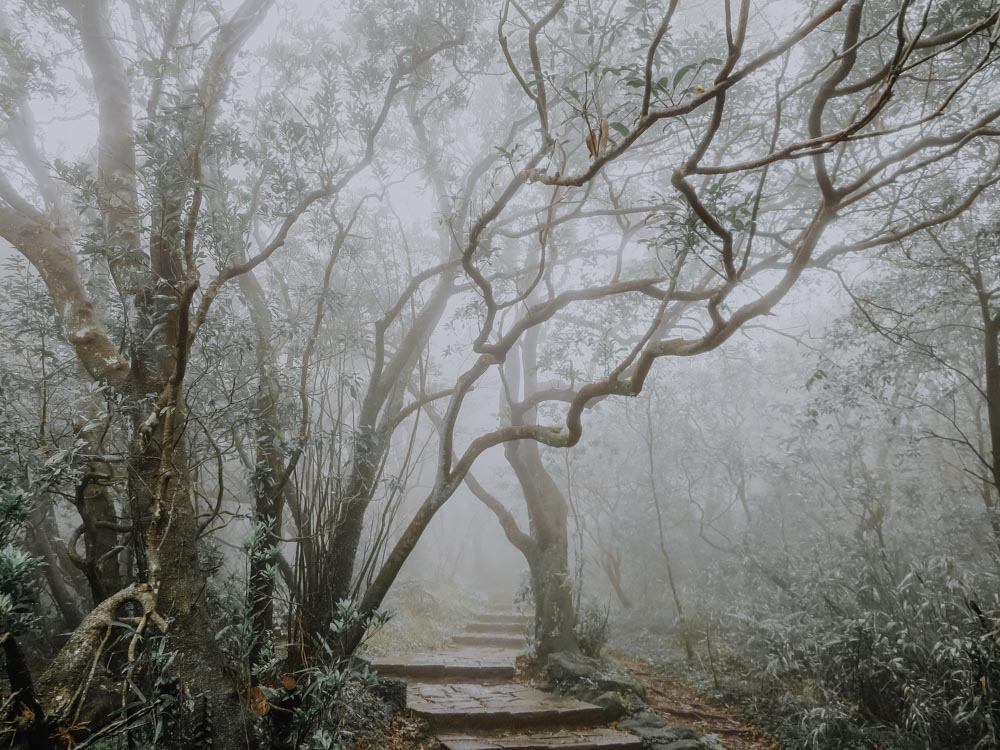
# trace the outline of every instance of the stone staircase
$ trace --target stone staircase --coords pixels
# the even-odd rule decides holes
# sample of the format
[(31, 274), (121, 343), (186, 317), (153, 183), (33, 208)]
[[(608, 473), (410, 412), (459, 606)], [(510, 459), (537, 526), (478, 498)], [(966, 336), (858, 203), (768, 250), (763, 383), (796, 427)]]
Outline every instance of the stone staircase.
[(604, 708), (514, 682), (517, 658), (525, 648), (530, 618), (506, 609), (496, 609), (479, 615), (446, 649), (403, 657), (378, 659), (371, 664), (380, 675), (402, 678), (408, 683), (408, 707), (415, 714), (427, 720), (445, 750), (591, 750), (639, 750), (641, 743), (637, 737), (611, 728), (607, 725), (618, 717)]

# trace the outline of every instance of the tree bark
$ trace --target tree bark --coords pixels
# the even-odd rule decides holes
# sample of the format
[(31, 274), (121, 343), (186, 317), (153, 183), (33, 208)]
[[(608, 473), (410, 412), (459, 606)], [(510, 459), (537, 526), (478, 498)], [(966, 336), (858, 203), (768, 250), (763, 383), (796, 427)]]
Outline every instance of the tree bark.
[(974, 280), (979, 301), (983, 330), (983, 348), (987, 418), (990, 443), (990, 474), (992, 479), (990, 486), (984, 487), (983, 497), (986, 513), (996, 542), (1000, 550), (1000, 508), (997, 501), (1000, 496), (1000, 342), (1000, 320), (993, 316), (990, 304), (990, 295), (986, 288), (981, 275), (977, 270)]
[[(86, 577), (91, 590), (92, 602), (96, 604), (122, 588), (123, 584), (118, 557), (119, 548), (118, 539), (119, 524), (114, 502), (107, 488), (98, 483), (92, 475), (93, 467), (89, 467), (88, 474), (84, 476), (76, 492), (76, 504), (82, 523), (79, 533), (83, 536), (85, 547), (85, 556), (81, 559), (74, 558)], [(74, 533), (70, 543), (70, 554), (76, 555), (76, 542), (78, 534)]]
[(252, 270), (238, 277), (239, 288), (248, 306), (256, 334), (255, 356), (259, 379), (253, 415), (254, 423), (254, 464), (251, 484), (254, 497), (255, 546), (250, 552), (247, 602), (251, 625), (251, 639), (248, 668), (253, 686), (259, 682), (254, 668), (259, 667), (268, 651), (272, 651), (274, 643), (274, 599), (277, 564), (276, 556), (280, 556), (280, 540), (283, 510), (283, 488), (278, 486), (283, 473), (277, 442), (279, 437), (278, 410), (280, 403), (280, 388), (276, 377), (277, 365), (272, 322), (264, 292)]
[[(219, 747), (248, 747), (249, 732), (245, 713), (238, 696), (233, 671), (228, 666), (215, 638), (217, 626), (208, 615), (205, 594), (208, 581), (200, 563), (197, 548), (198, 518), (191, 498), (189, 464), (183, 433), (183, 420), (177, 420), (177, 431), (171, 431), (168, 424), (161, 434), (161, 439), (170, 449), (160, 454), (161, 462), (158, 472), (145, 478), (159, 488), (153, 507), (147, 535), (147, 555), (150, 585), (155, 592), (157, 610), (170, 618), (169, 635), (176, 654), (172, 666), (178, 678), (182, 694), (189, 699), (204, 698), (210, 707), (214, 725), (207, 730)], [(178, 401), (174, 409), (178, 417), (183, 417), (184, 402)]]
[(322, 559), (316, 562), (329, 578), (310, 600), (307, 615), (309, 626), (306, 631), (313, 635), (325, 632), (334, 615), (337, 602), (354, 594), (354, 577), (366, 513), (376, 487), (378, 473), (389, 448), (395, 418), (401, 408), (403, 392), (401, 384), (408, 381), (416, 365), (418, 353), (438, 324), (453, 291), (454, 270), (449, 270), (442, 275), (430, 297), (417, 314), (398, 349), (382, 371), (376, 370), (362, 406), (361, 417), (354, 441), (349, 478), (345, 488), (335, 500), (343, 509), (337, 524), (319, 552)]
[(43, 708), (37, 698), (31, 672), (24, 654), (13, 633), (7, 632), (0, 635), (0, 642), (2, 646), (8, 679), (15, 709), (22, 708), (15, 720), (18, 731), (23, 737), (29, 750), (48, 750), (55, 747), (55, 743), (50, 739), (47, 717)]
[[(569, 564), (569, 503), (544, 465), (538, 441), (521, 440), (505, 443), (505, 455), (519, 482), (528, 512), (530, 533), (537, 556), (527, 556), (535, 602), (535, 643), (537, 656), (542, 659), (557, 651), (577, 651), (578, 645), (575, 630), (577, 613), (574, 604), (572, 577)], [(521, 356), (508, 358), (508, 373), (520, 364), (522, 378), (512, 377), (513, 382), (523, 379), (524, 398), (528, 399), (538, 391), (537, 366), (538, 328), (526, 332), (521, 347)], [(511, 406), (511, 422), (514, 426), (537, 420), (537, 408), (521, 409)]]
[(620, 556), (617, 550), (611, 549), (610, 545), (606, 545), (602, 544), (600, 549), (601, 559), (601, 568), (605, 573), (612, 588), (624, 609), (632, 609), (632, 604), (624, 589), (621, 576)]
[(568, 505), (561, 491), (544, 466), (536, 441), (516, 441), (505, 445), (505, 454), (520, 484), (528, 510), (530, 534), (537, 554), (527, 556), (535, 602), (535, 642), (537, 655), (542, 659), (557, 651), (574, 651), (578, 648), (575, 631), (576, 612), (573, 602), (572, 578), (569, 565), (569, 542)]
[[(28, 548), (32, 554), (42, 557), (45, 579), (67, 630), (72, 631), (80, 624), (84, 616), (77, 594), (68, 582), (80, 577), (64, 547), (59, 540), (60, 532), (45, 503), (37, 501), (32, 509), (31, 522), (28, 537)], [(79, 588), (83, 589), (83, 580), (78, 580)]]

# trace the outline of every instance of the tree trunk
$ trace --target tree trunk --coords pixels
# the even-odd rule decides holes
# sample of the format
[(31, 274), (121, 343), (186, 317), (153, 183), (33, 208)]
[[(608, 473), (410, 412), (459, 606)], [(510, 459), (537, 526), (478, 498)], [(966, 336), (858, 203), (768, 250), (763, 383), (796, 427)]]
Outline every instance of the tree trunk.
[(671, 557), (668, 550), (665, 534), (663, 515), (656, 479), (656, 464), (654, 454), (654, 434), (652, 410), (652, 393), (647, 400), (646, 409), (646, 432), (645, 439), (647, 451), (648, 467), (648, 475), (652, 499), (657, 522), (658, 542), (663, 558), (670, 591), (675, 610), (687, 661), (691, 663), (694, 659), (694, 651), (693, 642), (676, 581)]
[(631, 601), (625, 593), (621, 577), (620, 554), (609, 546), (602, 543), (600, 544), (601, 562), (601, 568), (605, 573), (612, 588), (624, 609), (632, 609)]
[(522, 488), (528, 510), (531, 537), (535, 543), (536, 555), (526, 557), (529, 566), (535, 602), (535, 636), (537, 656), (542, 659), (556, 651), (574, 651), (578, 648), (575, 631), (576, 612), (573, 602), (572, 577), (569, 564), (569, 544), (568, 503), (542, 462), (538, 443), (531, 441), (519, 441), (506, 444), (505, 452)]
[[(557, 651), (576, 651), (578, 647), (576, 635), (576, 609), (574, 605), (572, 578), (569, 563), (569, 505), (566, 498), (543, 464), (539, 443), (532, 440), (505, 443), (505, 455), (519, 482), (528, 512), (530, 534), (537, 552), (536, 556), (527, 556), (535, 601), (535, 642), (537, 656), (542, 659)], [(523, 378), (523, 394), (526, 399), (538, 390), (537, 367), (538, 329), (532, 329), (525, 335), (520, 348), (521, 357), (512, 352), (507, 361), (508, 384), (513, 398), (517, 397), (519, 381)], [(537, 408), (520, 409), (512, 403), (510, 412), (512, 425), (526, 424), (537, 420)]]
[[(336, 501), (344, 507), (337, 524), (318, 552), (320, 569), (324, 572), (324, 585), (312, 596), (306, 609), (307, 626), (304, 631), (309, 634), (325, 633), (334, 616), (337, 602), (355, 595), (354, 579), (367, 509), (371, 502), (381, 468), (390, 444), (395, 419), (401, 408), (405, 391), (403, 384), (409, 380), (418, 361), (418, 353), (438, 325), (453, 291), (452, 284), (455, 272), (450, 270), (442, 275), (430, 297), (415, 316), (409, 330), (387, 363), (379, 364), (365, 397), (355, 438), (348, 482)], [(377, 347), (384, 347), (384, 330), (377, 337)], [(375, 355), (381, 360), (385, 352), (380, 348)]]
[[(88, 467), (88, 475), (84, 477), (76, 491), (76, 504), (82, 523), (81, 530), (85, 545), (85, 556), (77, 562), (89, 583), (93, 604), (98, 603), (123, 587), (118, 557), (118, 533), (119, 523), (114, 502), (107, 488), (96, 482), (92, 477), (93, 467)], [(71, 554), (76, 554), (74, 534), (70, 547)]]
[(366, 513), (375, 488), (375, 478), (389, 443), (381, 435), (369, 434), (359, 435), (354, 446), (353, 469), (350, 481), (346, 489), (335, 501), (342, 509), (337, 525), (327, 538), (325, 547), (321, 552), (322, 557), (321, 566), (329, 578), (317, 593), (312, 609), (316, 626), (324, 630), (332, 619), (338, 602), (351, 596), (358, 551), (360, 547)]
[(280, 538), (282, 519), (282, 488), (278, 487), (282, 472), (276, 449), (277, 429), (275, 418), (277, 387), (268, 371), (261, 374), (256, 404), (255, 463), (252, 481), (255, 505), (254, 526), (254, 542), (250, 551), (247, 603), (251, 626), (251, 638), (248, 667), (252, 686), (258, 683), (257, 675), (264, 662), (274, 652), (274, 598), (277, 570), (277, 558), (280, 554)]
[[(45, 578), (57, 608), (68, 631), (74, 630), (83, 619), (84, 613), (81, 609), (77, 594), (68, 583), (81, 577), (60, 541), (60, 532), (46, 502), (36, 502), (32, 510), (31, 524), (28, 535), (28, 548), (32, 554), (42, 558)], [(83, 581), (79, 579), (79, 588), (83, 589)]]
[(687, 661), (691, 663), (694, 659), (694, 651), (692, 638), (676, 582), (671, 558), (667, 549), (663, 535), (662, 522), (658, 508), (657, 513), (659, 528), (660, 549), (663, 557), (670, 591), (676, 614)]
[(333, 529), (313, 529), (313, 543), (301, 551), (309, 557), (303, 563), (309, 578), (303, 582), (302, 599), (296, 621), (297, 633), (294, 639), (299, 647), (291, 651), (289, 668), (296, 668), (318, 640), (328, 637), (330, 624), (334, 619), (338, 602), (351, 596), (358, 552), (363, 534), (366, 512), (374, 490), (375, 478), (388, 442), (373, 434), (367, 438), (360, 434), (355, 440), (352, 473), (347, 486), (335, 497), (328, 500), (340, 509)]
[(14, 709), (18, 709), (16, 723), (22, 725), (17, 729), (24, 739), (28, 750), (49, 750), (56, 745), (51, 739), (46, 715), (36, 696), (33, 680), (23, 651), (12, 632), (0, 633), (0, 638)]
[[(205, 592), (208, 582), (200, 564), (197, 549), (198, 520), (191, 496), (189, 465), (183, 432), (183, 403), (179, 400), (175, 408), (176, 421), (172, 430), (169, 421), (159, 436), (167, 448), (162, 455), (162, 469), (145, 480), (159, 487), (147, 536), (147, 555), (150, 583), (157, 596), (157, 611), (171, 619), (168, 634), (176, 653), (172, 666), (178, 678), (182, 695), (190, 701), (203, 696), (209, 707), (214, 726), (200, 728), (215, 739), (215, 747), (248, 747), (248, 732), (233, 673), (227, 666), (215, 638), (218, 623), (213, 622), (208, 614)], [(151, 445), (159, 445), (161, 441), (154, 439)]]
[[(145, 621), (166, 630), (174, 654), (170, 669), (177, 676), (182, 699), (173, 710), (181, 711), (201, 697), (210, 708), (210, 715), (197, 717), (199, 732), (215, 738), (215, 747), (236, 748), (248, 747), (248, 733), (232, 674), (228, 671), (215, 637), (217, 627), (206, 611), (207, 580), (197, 554), (198, 521), (190, 490), (190, 469), (186, 447), (184, 403), (178, 392), (182, 378), (174, 378), (166, 388), (176, 389), (163, 418), (144, 428), (141, 416), (149, 401), (137, 394), (165, 392), (158, 374), (139, 365), (143, 358), (134, 355), (133, 380), (128, 391), (128, 407), (135, 428), (128, 463), (135, 537), (144, 538), (144, 547), (138, 550), (148, 583), (123, 589), (104, 600), (91, 612), (49, 666), (40, 682), (43, 707), (57, 721), (67, 721), (80, 714), (87, 700), (87, 690), (94, 677), (93, 669), (121, 607), (141, 602)], [(214, 719), (214, 726), (204, 726), (206, 718)]]
[(1000, 322), (992, 316), (988, 294), (984, 289), (981, 278), (978, 278), (977, 290), (979, 294), (980, 308), (982, 313), (987, 416), (990, 445), (991, 486), (986, 487), (983, 496), (986, 511), (995, 540), (1000, 550), (1000, 509), (996, 500), (1000, 494), (1000, 347), (998, 347), (998, 335), (1000, 335)]

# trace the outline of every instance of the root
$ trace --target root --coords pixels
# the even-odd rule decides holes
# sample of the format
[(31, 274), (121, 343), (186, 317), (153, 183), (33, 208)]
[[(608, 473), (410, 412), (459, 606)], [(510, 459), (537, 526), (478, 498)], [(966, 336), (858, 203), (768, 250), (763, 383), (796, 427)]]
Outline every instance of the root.
[[(101, 602), (87, 616), (52, 662), (40, 680), (39, 697), (47, 715), (57, 722), (78, 718), (94, 679), (101, 658), (109, 640), (114, 623), (121, 620), (114, 615), (126, 603), (136, 603), (141, 609), (140, 623), (144, 631), (146, 623), (153, 623), (162, 633), (167, 631), (167, 623), (156, 611), (156, 592), (147, 584), (136, 584), (121, 590)], [(129, 646), (130, 655), (134, 655), (136, 642), (142, 632), (138, 629)]]

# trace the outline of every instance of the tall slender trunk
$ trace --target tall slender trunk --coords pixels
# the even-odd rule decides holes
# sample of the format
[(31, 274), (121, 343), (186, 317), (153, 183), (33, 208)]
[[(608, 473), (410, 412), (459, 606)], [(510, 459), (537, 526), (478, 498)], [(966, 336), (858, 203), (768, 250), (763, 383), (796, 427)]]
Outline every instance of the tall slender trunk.
[(990, 443), (989, 453), (991, 486), (984, 487), (983, 500), (995, 541), (1000, 550), (1000, 508), (997, 503), (1000, 492), (1000, 348), (997, 343), (1000, 332), (1000, 322), (992, 314), (989, 301), (990, 297), (984, 288), (981, 277), (977, 277), (977, 284), (983, 328), (983, 345), (987, 418)]
[(601, 557), (600, 564), (611, 586), (623, 608), (632, 609), (632, 604), (624, 589), (621, 574), (621, 565), (620, 554), (608, 544), (599, 543)]
[(694, 660), (694, 651), (692, 638), (675, 578), (673, 564), (665, 542), (661, 511), (657, 502), (656, 511), (658, 525), (659, 547), (664, 560), (664, 566), (672, 599), (676, 612), (686, 657), (689, 662)]
[[(337, 602), (355, 595), (355, 574), (367, 510), (372, 500), (392, 437), (395, 417), (400, 411), (405, 390), (403, 386), (410, 378), (416, 366), (419, 352), (438, 325), (453, 291), (452, 286), (455, 271), (450, 270), (442, 274), (427, 302), (421, 306), (393, 356), (381, 364), (366, 393), (354, 442), (348, 481), (336, 501), (343, 508), (337, 523), (319, 551), (319, 560), (315, 561), (327, 577), (322, 588), (314, 594), (307, 613), (311, 625), (305, 630), (312, 633), (325, 632), (335, 613)], [(377, 338), (384, 348), (384, 330)], [(385, 352), (378, 352), (380, 360)]]
[(657, 521), (658, 541), (664, 564), (672, 599), (674, 606), (687, 660), (691, 662), (694, 658), (694, 648), (691, 634), (676, 581), (673, 563), (667, 547), (660, 496), (657, 487), (655, 469), (653, 420), (652, 415), (652, 393), (647, 400), (646, 441), (650, 489)]
[(247, 601), (251, 629), (248, 667), (252, 684), (257, 684), (259, 669), (274, 647), (274, 599), (277, 570), (277, 557), (280, 553), (280, 539), (282, 520), (282, 506), (281, 489), (277, 486), (281, 479), (282, 468), (278, 459), (276, 445), (278, 434), (275, 419), (277, 386), (270, 371), (266, 370), (262, 373), (255, 405), (255, 464), (252, 479), (254, 502), (254, 538), (250, 552)]

